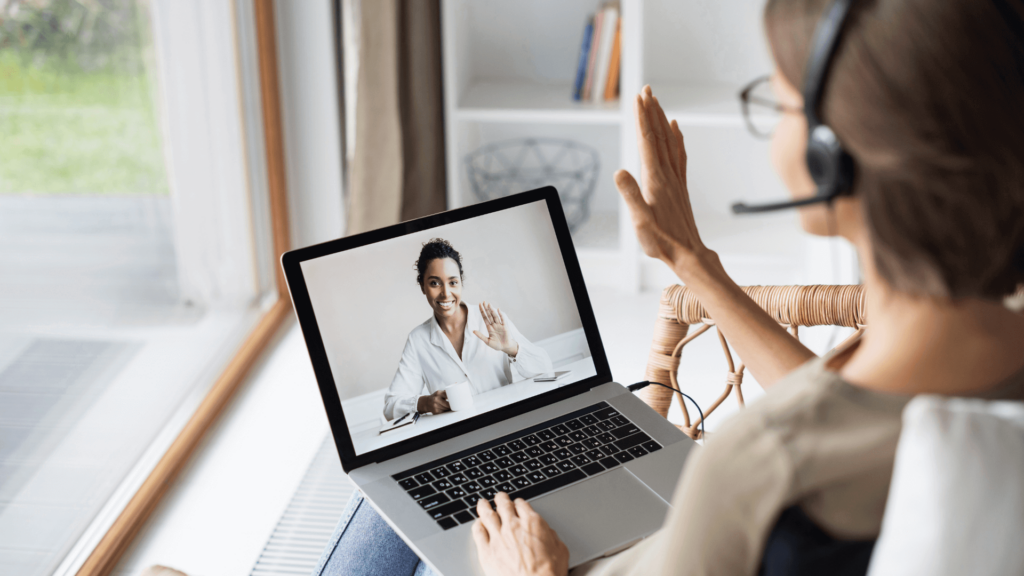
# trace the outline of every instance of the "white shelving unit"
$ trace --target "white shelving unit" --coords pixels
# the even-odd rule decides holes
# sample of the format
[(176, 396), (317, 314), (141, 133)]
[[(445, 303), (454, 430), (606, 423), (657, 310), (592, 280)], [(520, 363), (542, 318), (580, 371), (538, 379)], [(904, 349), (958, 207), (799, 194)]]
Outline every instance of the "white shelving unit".
[(756, 201), (785, 197), (787, 192), (770, 167), (768, 143), (753, 139), (744, 126), (736, 93), (747, 81), (773, 70), (761, 23), (762, 0), (621, 0), (622, 38), (621, 102), (578, 103), (570, 99), (586, 16), (598, 10), (602, 0), (442, 0), (449, 206), (458, 207), (478, 202), (470, 188), (464, 157), (487, 143), (522, 137), (560, 137), (585, 143), (599, 151), (600, 167), (590, 218), (573, 236), (588, 283), (612, 285), (625, 290), (658, 289), (678, 279), (664, 265), (641, 254), (628, 215), (611, 179), (616, 169), (625, 168), (640, 176), (631, 99), (648, 82), (671, 118), (680, 122), (688, 150), (688, 181), (698, 226), (706, 243), (718, 252), (726, 266), (740, 284), (854, 282), (854, 268), (847, 253), (837, 276), (833, 249), (800, 233), (796, 213), (739, 218), (730, 214), (729, 205), (737, 199)]

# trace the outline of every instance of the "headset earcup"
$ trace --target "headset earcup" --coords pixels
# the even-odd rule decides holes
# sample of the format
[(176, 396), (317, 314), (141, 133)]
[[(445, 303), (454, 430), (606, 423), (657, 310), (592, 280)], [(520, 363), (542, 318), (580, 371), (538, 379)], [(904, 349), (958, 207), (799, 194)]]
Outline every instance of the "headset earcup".
[(808, 169), (813, 180), (818, 187), (818, 194), (832, 198), (849, 192), (852, 186), (853, 168), (853, 160), (845, 151), (832, 130), (827, 125), (817, 125), (810, 131), (807, 144), (806, 159)]
[(825, 149), (811, 137), (808, 142), (806, 157), (807, 166), (811, 176), (816, 185), (820, 188), (829, 186), (833, 179), (834, 168), (833, 167), (833, 160), (829, 151)]

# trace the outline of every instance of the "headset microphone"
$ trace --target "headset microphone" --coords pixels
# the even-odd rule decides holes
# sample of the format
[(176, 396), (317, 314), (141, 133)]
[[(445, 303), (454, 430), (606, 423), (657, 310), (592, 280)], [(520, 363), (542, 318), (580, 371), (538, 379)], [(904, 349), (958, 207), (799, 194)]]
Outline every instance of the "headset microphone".
[(810, 57), (805, 70), (804, 97), (804, 111), (808, 125), (808, 139), (806, 157), (808, 169), (817, 187), (816, 195), (804, 199), (751, 205), (741, 202), (733, 204), (732, 211), (737, 214), (758, 213), (799, 207), (822, 202), (830, 203), (839, 196), (849, 194), (852, 189), (854, 169), (853, 159), (844, 149), (833, 131), (819, 120), (818, 112), (830, 64), (839, 42), (845, 21), (849, 13), (853, 0), (835, 0), (826, 10), (815, 31), (811, 46)]
[(743, 202), (734, 203), (731, 208), (734, 214), (749, 214), (767, 212), (785, 209), (801, 207), (822, 202), (828, 202), (832, 198), (826, 198), (815, 195), (815, 196), (803, 199), (791, 201), (783, 201), (750, 205)]

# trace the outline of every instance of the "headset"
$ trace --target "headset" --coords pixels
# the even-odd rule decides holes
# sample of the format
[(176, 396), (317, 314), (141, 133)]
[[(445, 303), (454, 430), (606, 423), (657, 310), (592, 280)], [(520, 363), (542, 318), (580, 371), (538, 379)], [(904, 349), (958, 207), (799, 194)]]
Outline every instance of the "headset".
[(847, 153), (831, 128), (821, 122), (818, 112), (831, 63), (839, 43), (853, 0), (834, 0), (826, 10), (816, 27), (812, 40), (809, 60), (806, 66), (803, 91), (804, 111), (808, 126), (808, 140), (806, 154), (807, 167), (817, 188), (816, 195), (804, 199), (751, 205), (741, 202), (733, 204), (732, 211), (737, 214), (758, 213), (799, 207), (824, 202), (829, 204), (838, 197), (851, 194), (854, 174), (854, 159)]

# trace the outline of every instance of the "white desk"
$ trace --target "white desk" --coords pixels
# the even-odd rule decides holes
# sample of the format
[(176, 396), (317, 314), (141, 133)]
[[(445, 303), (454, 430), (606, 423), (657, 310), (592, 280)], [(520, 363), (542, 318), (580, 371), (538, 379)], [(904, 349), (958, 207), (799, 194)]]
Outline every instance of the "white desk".
[(571, 370), (572, 374), (562, 380), (554, 382), (535, 382), (531, 379), (526, 379), (474, 396), (474, 405), (471, 409), (455, 412), (446, 412), (434, 415), (422, 415), (415, 425), (407, 426), (382, 434), (378, 434), (379, 424), (370, 429), (357, 430), (353, 435), (353, 443), (356, 454), (361, 454), (423, 434), (516, 402), (597, 375), (592, 356), (588, 357), (557, 368), (558, 371)]

